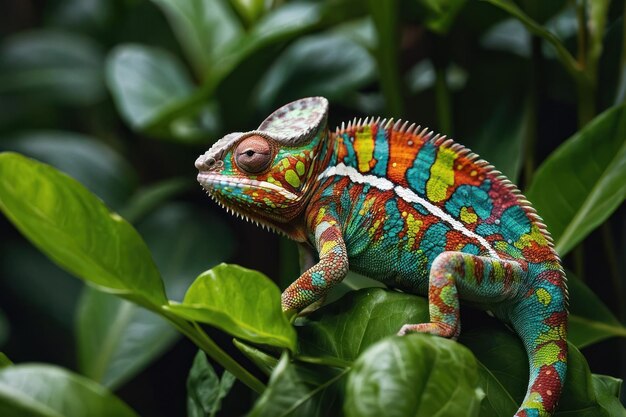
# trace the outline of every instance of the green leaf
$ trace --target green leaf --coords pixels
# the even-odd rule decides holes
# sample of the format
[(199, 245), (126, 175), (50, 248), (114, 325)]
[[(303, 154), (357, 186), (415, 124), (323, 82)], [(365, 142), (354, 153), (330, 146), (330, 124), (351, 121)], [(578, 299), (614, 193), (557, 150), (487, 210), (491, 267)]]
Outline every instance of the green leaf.
[(9, 337), (10, 329), (9, 323), (3, 311), (0, 308), (0, 346), (3, 346), (5, 344)]
[(568, 340), (579, 348), (585, 347), (611, 337), (626, 337), (626, 329), (594, 292), (586, 286), (583, 282), (568, 271), (568, 287), (570, 298), (570, 310), (569, 321)]
[(466, 0), (417, 0), (418, 10), (417, 15), (427, 28), (434, 32), (441, 34), (444, 34), (448, 32), (455, 18), (466, 2)]
[(16, 94), (48, 102), (78, 106), (90, 105), (102, 100), (105, 92), (102, 71), (103, 57), (101, 48), (90, 39), (74, 33), (48, 29), (20, 33), (7, 39), (0, 51), (0, 93)]
[(115, 209), (119, 209), (131, 195), (136, 183), (136, 174), (128, 162), (120, 155), (111, 148), (95, 138), (73, 132), (57, 131), (26, 131), (3, 138), (0, 142), (0, 150), (14, 151), (49, 164), (71, 176), (103, 200), (109, 206)]
[(234, 376), (226, 371), (225, 371), (220, 381), (213, 368), (208, 361), (204, 352), (198, 351), (195, 358), (187, 380), (187, 411), (188, 417), (214, 417), (221, 408), (221, 401), (227, 395), (235, 381)]
[(626, 409), (620, 400), (620, 392), (622, 383), (621, 379), (614, 378), (609, 376), (593, 374), (592, 377), (592, 381), (598, 400), (598, 401), (611, 417), (626, 417)]
[(240, 341), (236, 339), (233, 339), (233, 344), (250, 360), (264, 373), (269, 376), (274, 370), (278, 363), (278, 359), (273, 356), (271, 356), (257, 348)]
[(0, 208), (4, 213), (29, 240), (56, 263), (78, 277), (105, 290), (122, 296), (146, 306), (154, 308), (167, 302), (160, 275), (145, 244), (133, 227), (116, 214), (110, 212), (102, 202), (75, 180), (49, 166), (13, 153), (1, 153), (0, 158)]
[(348, 369), (340, 370), (323, 366), (315, 366), (290, 362), (287, 355), (283, 355), (271, 376), (268, 387), (259, 399), (250, 413), (247, 417), (320, 417), (340, 415), (343, 392), (343, 385)]
[(346, 416), (363, 417), (389, 415), (389, 410), (393, 410), (393, 416), (477, 416), (484, 393), (477, 388), (478, 376), (476, 361), (470, 351), (454, 341), (422, 334), (414, 334), (404, 337), (393, 337), (385, 339), (370, 347), (356, 360), (348, 379), (344, 409)]
[[(85, 375), (112, 389), (119, 386), (164, 353), (179, 339), (180, 335), (161, 317), (138, 306), (110, 295), (88, 289), (83, 295), (77, 315), (77, 337), (80, 368)], [(192, 206), (179, 203), (170, 203), (157, 210), (139, 224), (138, 228), (155, 257), (158, 266), (163, 275), (169, 298), (181, 299), (194, 277), (209, 265), (213, 265), (231, 256), (233, 247), (230, 231), (216, 218)], [(220, 240), (208, 238), (213, 232), (213, 236), (220, 236)]]
[(404, 324), (411, 323), (419, 323), (428, 321), (428, 303), (424, 298), (409, 294), (399, 293), (378, 288), (368, 288), (362, 290), (350, 292), (338, 301), (318, 310), (312, 314), (297, 327), (300, 353), (306, 356), (328, 357), (337, 358), (351, 362), (370, 346), (384, 338), (397, 333)]
[(242, 29), (236, 17), (223, 0), (214, 0), (210, 1), (198, 0), (177, 1), (173, 0), (153, 0), (163, 11), (167, 17), (186, 53), (189, 61), (193, 63), (197, 75), (202, 78), (211, 71), (218, 58), (224, 55), (228, 46), (241, 37)]
[(8, 366), (0, 370), (0, 414), (4, 417), (94, 417), (136, 417), (137, 415), (133, 410), (103, 387), (88, 379), (74, 374), (57, 366), (33, 364)]
[(280, 292), (273, 282), (263, 274), (234, 265), (222, 264), (200, 275), (188, 290), (181, 304), (170, 303), (166, 309), (183, 318), (208, 324), (215, 326), (236, 337), (256, 343), (286, 348), (293, 351), (295, 347), (295, 331), (282, 311), (280, 301)]
[(232, 5), (248, 24), (253, 23), (264, 13), (265, 9), (265, 0), (229, 0)]
[(564, 143), (547, 158), (537, 171), (526, 194), (545, 221), (556, 243), (556, 249), (562, 257), (598, 226), (604, 222), (624, 200), (626, 196), (626, 121), (626, 104), (605, 111)]
[(172, 199), (182, 193), (189, 190), (195, 184), (195, 180), (189, 178), (175, 177), (141, 188), (135, 193), (120, 212), (121, 215), (131, 223), (136, 223), (155, 210), (165, 202)]
[(272, 66), (259, 83), (258, 99), (261, 108), (267, 111), (276, 107), (280, 104), (302, 97), (316, 95), (326, 96), (329, 100), (343, 97), (372, 81), (376, 70), (374, 62), (367, 50), (343, 34), (321, 34), (301, 38), (291, 44), (285, 52), (275, 60)]
[(0, 369), (13, 365), (13, 362), (2, 352), (0, 352)]

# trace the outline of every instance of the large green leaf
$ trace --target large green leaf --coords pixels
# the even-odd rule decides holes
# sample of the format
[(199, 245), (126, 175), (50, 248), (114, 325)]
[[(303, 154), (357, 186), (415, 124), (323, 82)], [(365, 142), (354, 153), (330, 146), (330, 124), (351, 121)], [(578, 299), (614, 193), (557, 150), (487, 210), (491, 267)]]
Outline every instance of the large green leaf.
[(608, 412), (611, 417), (626, 417), (626, 409), (620, 400), (620, 395), (622, 380), (610, 376), (593, 374), (592, 377), (592, 382), (599, 402)]
[(568, 272), (568, 286), (570, 298), (569, 330), (568, 337), (569, 341), (573, 343), (579, 348), (593, 344), (611, 337), (626, 337), (626, 328), (613, 314), (591, 289), (590, 289), (579, 279), (573, 276), (572, 273)]
[[(138, 372), (172, 346), (181, 336), (163, 318), (136, 305), (107, 294), (88, 288), (83, 295), (77, 315), (77, 338), (80, 369), (87, 376), (112, 389), (118, 386)], [(180, 300), (195, 277), (206, 268), (230, 257), (233, 246), (229, 231), (218, 219), (191, 206), (179, 203), (171, 203), (162, 207), (143, 220), (137, 227), (154, 255), (164, 279), (169, 298)], [(207, 238), (212, 232), (214, 236), (220, 236), (220, 240)]]
[(317, 356), (338, 358), (347, 361), (353, 361), (366, 349), (371, 345), (388, 336), (396, 334), (405, 323), (420, 323), (428, 320), (428, 304), (425, 299), (414, 295), (392, 292), (379, 288), (368, 288), (358, 291), (349, 293), (338, 301), (331, 304), (313, 313), (297, 327), (300, 353), (307, 356)]
[(526, 194), (545, 221), (556, 242), (556, 249), (563, 256), (598, 226), (603, 223), (624, 200), (626, 194), (626, 104), (608, 110), (597, 117), (553, 152), (539, 168)]
[(282, 311), (280, 301), (280, 291), (272, 281), (261, 273), (233, 265), (222, 264), (200, 275), (188, 290), (182, 304), (172, 303), (164, 308), (183, 318), (216, 326), (232, 335), (252, 342), (287, 348), (291, 350), (295, 350), (295, 332)]
[(1, 153), (0, 158), (0, 209), (30, 241), (55, 262), (76, 276), (107, 291), (115, 293), (152, 308), (166, 303), (166, 297), (160, 275), (145, 244), (133, 227), (116, 214), (110, 212), (102, 202), (75, 180), (49, 166), (13, 153)]
[(347, 369), (342, 370), (326, 367), (290, 362), (287, 355), (283, 355), (271, 376), (268, 387), (247, 417), (317, 417), (336, 416), (340, 415), (344, 378), (348, 371)]
[(235, 380), (232, 374), (225, 371), (220, 380), (209, 362), (204, 352), (198, 351), (195, 358), (187, 380), (187, 413), (188, 417), (214, 417), (220, 409), (222, 400), (229, 392)]
[(428, 335), (416, 334), (403, 337), (393, 337), (385, 339), (370, 347), (356, 360), (349, 376), (344, 411), (347, 416), (362, 417), (389, 415), (406, 417), (413, 416), (477, 416), (484, 393), (477, 388), (478, 376), (476, 361), (468, 349), (453, 341)]
[(22, 98), (28, 97), (61, 104), (78, 105), (90, 105), (104, 98), (104, 88), (102, 67), (103, 57), (101, 48), (90, 39), (77, 34), (49, 29), (19, 33), (6, 40), (0, 52), (0, 93), (20, 94)]
[(210, 1), (200, 0), (177, 1), (173, 0), (153, 0), (165, 13), (168, 19), (185, 51), (190, 62), (194, 64), (197, 75), (201, 78), (208, 73), (215, 64), (217, 58), (224, 54), (228, 45), (237, 40), (242, 34), (242, 28), (232, 10), (221, 0), (214, 0)]
[(74, 374), (56, 366), (33, 364), (25, 364), (6, 367), (0, 370), (0, 414), (4, 417), (117, 417), (136, 417), (137, 415), (133, 410), (103, 387), (88, 379)]

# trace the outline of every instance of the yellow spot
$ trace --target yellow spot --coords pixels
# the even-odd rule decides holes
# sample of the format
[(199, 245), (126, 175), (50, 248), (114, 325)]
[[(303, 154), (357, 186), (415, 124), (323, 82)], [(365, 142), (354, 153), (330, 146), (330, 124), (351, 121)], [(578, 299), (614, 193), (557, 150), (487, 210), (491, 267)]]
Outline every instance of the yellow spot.
[(283, 158), (281, 162), (284, 169), (288, 168), (290, 166), (288, 158)]
[(360, 172), (368, 172), (370, 169), (370, 162), (373, 158), (374, 145), (374, 141), (372, 137), (371, 130), (370, 126), (364, 126), (363, 131), (356, 133), (356, 139), (354, 143), (354, 147), (357, 155), (358, 164), (358, 168)]
[(474, 223), (477, 221), (477, 216), (475, 213), (469, 212), (467, 208), (462, 206), (461, 210), (460, 215), (461, 220), (467, 224)]
[(519, 240), (513, 245), (519, 249), (531, 246), (532, 242), (536, 242), (540, 246), (547, 246), (548, 243), (544, 235), (542, 234), (537, 225), (532, 225), (530, 233), (523, 234)]
[(450, 186), (454, 184), (454, 172), (453, 168), (455, 159), (457, 158), (457, 154), (453, 150), (445, 148), (440, 148), (435, 161), (430, 170), (430, 178), (427, 183), (426, 186), (427, 197), (434, 202), (439, 202), (445, 200), (447, 196), (447, 191)]
[(338, 245), (337, 244), (336, 242), (331, 240), (332, 241), (328, 241), (324, 242), (320, 251), (320, 256), (322, 256), (328, 253), (334, 248)]
[(393, 166), (395, 168), (397, 165), (396, 161), (395, 163), (394, 161), (392, 164), (392, 168)]
[(460, 164), (456, 166), (458, 167), (455, 169), (460, 170), (464, 167), (462, 166), (464, 165)]
[(534, 364), (536, 367), (540, 367), (544, 365), (551, 365), (559, 361), (560, 347), (554, 342), (552, 343), (545, 344), (535, 351), (535, 357)]
[(406, 245), (407, 249), (411, 249), (415, 243), (416, 237), (420, 229), (423, 224), (423, 221), (414, 218), (413, 214), (408, 214), (406, 218), (407, 230), (408, 240)]
[(296, 171), (300, 177), (301, 176), (305, 173), (305, 167), (302, 161), (298, 161), (296, 164)]
[(317, 214), (315, 222), (315, 224), (317, 224), (321, 223), (324, 216), (325, 216), (326, 210), (324, 207), (322, 207)]
[(504, 281), (505, 274), (505, 270), (502, 264), (498, 262), (494, 262), (496, 263), (493, 263), (493, 278), (494, 282), (500, 282)]
[(285, 172), (285, 179), (292, 187), (297, 188), (299, 187), (301, 183), (300, 179), (296, 173), (296, 172), (290, 169)]
[(545, 289), (544, 288), (540, 288), (536, 290), (536, 294), (539, 302), (545, 305), (548, 305), (551, 301), (551, 296), (549, 292)]
[(402, 217), (407, 217), (407, 214), (409, 214), (405, 211), (402, 212)]
[(470, 173), (470, 177), (471, 176), (473, 177), (477, 175), (477, 171), (476, 170), (472, 170)]

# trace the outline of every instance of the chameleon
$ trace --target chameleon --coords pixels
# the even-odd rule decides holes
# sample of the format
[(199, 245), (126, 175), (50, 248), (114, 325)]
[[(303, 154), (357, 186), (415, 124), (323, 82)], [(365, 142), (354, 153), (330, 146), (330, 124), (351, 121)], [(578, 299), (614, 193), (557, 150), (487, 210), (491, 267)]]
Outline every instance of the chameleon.
[(429, 323), (407, 323), (399, 329), (398, 335), (419, 332), (456, 339), (460, 333), (459, 300), (480, 307), (511, 326), (522, 341), (529, 359), (529, 385), (516, 417), (546, 417), (554, 414), (567, 372), (567, 340), (568, 297), (566, 276), (546, 225), (518, 188), (493, 166), (453, 140), (406, 121), (374, 118), (352, 120), (331, 131), (327, 125), (329, 103), (324, 97), (307, 97), (282, 106), (264, 120), (257, 130), (227, 134), (195, 161), (199, 183), (217, 203), (234, 213), (299, 242), (305, 270), (281, 295), (282, 310), (292, 315), (321, 300), (333, 286), (342, 281), (349, 269), (403, 291), (428, 296)]

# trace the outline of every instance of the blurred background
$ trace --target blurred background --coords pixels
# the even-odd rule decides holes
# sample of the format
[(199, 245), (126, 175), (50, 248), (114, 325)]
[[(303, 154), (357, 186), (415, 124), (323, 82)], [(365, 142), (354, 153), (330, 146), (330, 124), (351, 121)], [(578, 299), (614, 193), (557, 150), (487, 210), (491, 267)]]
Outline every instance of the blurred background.
[[(170, 299), (180, 300), (197, 274), (224, 260), (263, 271), (283, 288), (299, 274), (294, 244), (227, 215), (206, 197), (195, 181), (194, 159), (227, 132), (253, 130), (275, 108), (303, 96), (322, 95), (331, 100), (330, 128), (353, 118), (372, 115), (408, 119), (452, 137), (479, 153), (525, 190), (543, 159), (599, 113), (624, 101), (624, 1), (458, 0), (334, 0), (312, 1), (248, 0), (8, 0), (0, 17), (0, 150), (16, 151), (50, 164), (73, 176), (139, 229), (165, 278)], [(0, 348), (15, 362), (49, 362), (73, 369), (112, 388), (143, 416), (169, 416), (185, 414), (185, 379), (196, 349), (159, 319), (126, 302), (97, 292), (56, 267), (20, 236), (7, 219), (0, 218)], [(565, 264), (595, 292), (601, 314), (623, 324), (626, 317), (626, 217), (623, 205), (565, 259)], [(626, 377), (626, 348), (623, 342), (598, 328), (599, 336), (583, 350), (593, 372)], [(593, 82), (589, 85), (580, 82), (551, 37), (585, 67)], [(592, 19), (596, 12), (604, 14), (600, 34)], [(239, 399), (241, 409), (246, 410), (250, 403)], [(532, 34), (527, 22), (537, 25)]]

